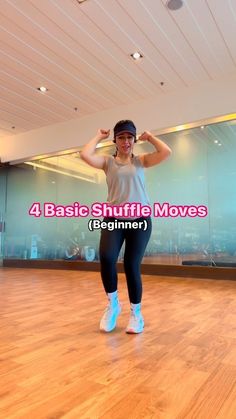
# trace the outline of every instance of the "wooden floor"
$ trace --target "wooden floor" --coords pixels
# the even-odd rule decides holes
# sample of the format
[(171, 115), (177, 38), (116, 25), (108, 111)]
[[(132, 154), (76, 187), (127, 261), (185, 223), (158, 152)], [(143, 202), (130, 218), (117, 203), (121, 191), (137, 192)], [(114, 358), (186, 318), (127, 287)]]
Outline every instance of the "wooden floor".
[(144, 291), (143, 309), (146, 325), (144, 333), (140, 335), (127, 335), (124, 331), (129, 317), (129, 306), (124, 275), (120, 275), (119, 289), (123, 310), (116, 330), (109, 334), (99, 332), (98, 326), (106, 301), (98, 273), (84, 272), (1, 268), (0, 276), (0, 419), (8, 419), (109, 418), (116, 419), (143, 418), (180, 419), (236, 419), (236, 281), (202, 280), (147, 276), (143, 276)]

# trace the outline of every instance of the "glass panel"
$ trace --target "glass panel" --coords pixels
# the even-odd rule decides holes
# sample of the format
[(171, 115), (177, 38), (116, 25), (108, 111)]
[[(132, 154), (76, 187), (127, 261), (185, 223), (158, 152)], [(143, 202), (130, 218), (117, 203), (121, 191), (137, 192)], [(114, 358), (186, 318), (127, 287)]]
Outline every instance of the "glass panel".
[(208, 147), (208, 177), (209, 199), (209, 213), (210, 239), (205, 253), (208, 253), (211, 258), (213, 265), (236, 266), (236, 120), (210, 126), (205, 131)]
[(7, 172), (7, 168), (3, 167), (0, 167), (0, 266), (2, 262), (3, 252), (4, 233), (5, 227), (5, 222), (6, 202), (6, 192)]

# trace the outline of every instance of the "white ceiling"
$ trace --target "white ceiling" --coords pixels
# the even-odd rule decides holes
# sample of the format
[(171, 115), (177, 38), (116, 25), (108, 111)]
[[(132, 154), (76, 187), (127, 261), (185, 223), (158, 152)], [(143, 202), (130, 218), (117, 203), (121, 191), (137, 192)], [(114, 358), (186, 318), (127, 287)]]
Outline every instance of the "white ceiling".
[[(88, 0), (81, 4), (74, 0), (0, 0), (0, 82), (1, 86), (0, 107), (0, 137), (7, 136), (83, 116), (124, 104), (129, 104), (207, 81), (219, 79), (236, 72), (236, 0), (184, 0), (184, 7), (174, 12), (166, 8), (166, 0)], [(135, 63), (129, 54), (137, 50), (145, 57), (140, 61)], [(47, 93), (40, 93), (36, 88), (43, 85), (49, 89)]]

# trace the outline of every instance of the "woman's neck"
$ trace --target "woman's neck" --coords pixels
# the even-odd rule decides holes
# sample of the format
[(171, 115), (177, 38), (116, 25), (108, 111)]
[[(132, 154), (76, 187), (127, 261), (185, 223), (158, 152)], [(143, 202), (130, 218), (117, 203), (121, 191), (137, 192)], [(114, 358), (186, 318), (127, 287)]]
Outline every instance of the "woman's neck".
[(126, 162), (132, 161), (131, 160), (132, 154), (127, 155), (118, 153), (116, 157), (121, 161), (125, 163)]

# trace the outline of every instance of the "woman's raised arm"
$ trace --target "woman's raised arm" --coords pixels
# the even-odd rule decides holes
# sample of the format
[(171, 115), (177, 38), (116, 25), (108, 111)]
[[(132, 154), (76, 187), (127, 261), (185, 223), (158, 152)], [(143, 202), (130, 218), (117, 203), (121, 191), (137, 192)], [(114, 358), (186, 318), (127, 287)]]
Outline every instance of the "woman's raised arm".
[(81, 158), (93, 167), (100, 169), (104, 169), (106, 158), (105, 156), (100, 155), (96, 154), (96, 147), (98, 143), (104, 139), (108, 138), (110, 134), (110, 130), (99, 129), (95, 137), (90, 140), (82, 149), (80, 153)]

